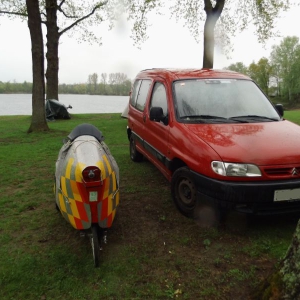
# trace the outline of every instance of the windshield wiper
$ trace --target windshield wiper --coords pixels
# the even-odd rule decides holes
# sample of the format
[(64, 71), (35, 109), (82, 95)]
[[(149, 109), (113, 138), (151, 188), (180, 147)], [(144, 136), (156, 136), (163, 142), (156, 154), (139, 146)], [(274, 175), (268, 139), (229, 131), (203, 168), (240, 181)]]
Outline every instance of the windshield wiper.
[(185, 119), (190, 120), (188, 119), (196, 120), (194, 119), (207, 120), (214, 120), (219, 122), (232, 123), (230, 122), (244, 123), (248, 123), (248, 121), (244, 120), (234, 119), (217, 116), (209, 115), (186, 115), (188, 116), (183, 116), (179, 118), (181, 119)]
[(280, 121), (276, 118), (272, 118), (264, 116), (254, 115), (243, 115), (239, 116), (236, 116), (228, 118), (230, 119), (234, 119), (232, 120), (239, 119), (263, 119), (273, 121)]
[(227, 118), (222, 117), (218, 116), (208, 115), (188, 115), (180, 117), (180, 119), (189, 119), (187, 118), (196, 119), (219, 119), (226, 120)]

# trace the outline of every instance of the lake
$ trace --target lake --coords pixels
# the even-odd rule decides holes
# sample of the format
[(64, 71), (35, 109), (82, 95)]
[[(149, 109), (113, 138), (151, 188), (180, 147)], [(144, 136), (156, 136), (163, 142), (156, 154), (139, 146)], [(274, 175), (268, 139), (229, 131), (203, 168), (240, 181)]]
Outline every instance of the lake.
[[(89, 95), (80, 95), (60, 94), (58, 100), (66, 106), (71, 105), (73, 108), (68, 110), (70, 114), (95, 113), (122, 113), (124, 110), (129, 100), (129, 96), (111, 96)], [(0, 94), (0, 115), (32, 115), (32, 94)]]

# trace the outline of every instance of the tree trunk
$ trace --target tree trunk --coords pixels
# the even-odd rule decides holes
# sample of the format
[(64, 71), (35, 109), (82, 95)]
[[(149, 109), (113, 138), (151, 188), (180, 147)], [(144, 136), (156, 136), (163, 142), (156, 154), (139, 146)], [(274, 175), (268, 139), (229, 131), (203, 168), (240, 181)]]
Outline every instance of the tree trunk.
[(28, 26), (30, 31), (32, 50), (32, 66), (33, 76), (32, 99), (32, 113), (31, 124), (28, 132), (39, 131), (44, 131), (49, 130), (45, 115), (45, 92), (44, 69), (44, 51), (43, 38), (41, 24), (41, 18), (39, 8), (39, 0), (26, 0), (26, 3), (28, 15)]
[(207, 16), (204, 27), (204, 44), (203, 63), (203, 68), (207, 68), (211, 69), (213, 68), (214, 58), (214, 29), (215, 23), (214, 25), (213, 17), (211, 14), (207, 14)]
[(281, 300), (300, 299), (300, 233), (300, 220), (299, 220), (289, 248), (284, 258), (276, 272), (275, 272), (261, 284), (260, 288), (256, 289), (252, 296), (252, 299), (264, 299)]
[(300, 220), (298, 222), (293, 238), (286, 255), (283, 261), (283, 264), (280, 270), (280, 274), (282, 275), (283, 287), (284, 285), (283, 294), (283, 299), (300, 299), (300, 263), (299, 265), (300, 259)]
[(214, 30), (216, 23), (220, 16), (222, 12), (224, 6), (225, 0), (216, 0), (216, 4), (213, 8), (210, 0), (204, 0), (205, 7), (204, 9), (206, 13), (206, 19), (204, 27), (204, 43), (203, 64), (203, 68), (207, 68), (211, 69), (213, 68), (214, 58)]
[(58, 53), (59, 37), (60, 39), (59, 29), (57, 25), (57, 0), (46, 0), (46, 8), (47, 20), (46, 24), (47, 28), (47, 51), (46, 55), (47, 61), (47, 65), (46, 78), (47, 82), (46, 99), (54, 99), (58, 100), (58, 87), (59, 79), (58, 81), (59, 62)]

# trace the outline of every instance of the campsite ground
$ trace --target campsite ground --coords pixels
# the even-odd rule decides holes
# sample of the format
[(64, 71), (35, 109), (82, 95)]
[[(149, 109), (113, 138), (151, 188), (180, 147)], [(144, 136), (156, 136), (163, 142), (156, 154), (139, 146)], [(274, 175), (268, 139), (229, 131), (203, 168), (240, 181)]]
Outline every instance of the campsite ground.
[[(284, 255), (290, 242), (298, 220), (297, 216), (292, 216), (250, 218), (236, 213), (231, 214), (225, 226), (219, 229), (213, 228), (204, 228), (198, 223), (181, 215), (173, 205), (170, 193), (170, 185), (157, 169), (146, 160), (140, 163), (133, 163), (129, 157), (129, 145), (126, 134), (126, 121), (117, 114), (92, 114), (88, 115), (75, 115), (69, 120), (49, 122), (50, 132), (26, 134), (30, 121), (28, 116), (0, 117), (0, 176), (1, 180), (0, 197), (0, 299), (173, 299), (249, 299), (260, 282), (275, 270), (277, 264)], [(76, 125), (82, 123), (92, 123), (103, 132), (107, 144), (118, 163), (120, 170), (120, 203), (117, 216), (109, 232), (108, 241), (102, 252), (100, 268), (93, 268), (92, 252), (88, 240), (79, 237), (78, 232), (69, 225), (55, 209), (53, 190), (54, 165), (63, 140)], [(286, 115), (296, 122), (300, 121), (300, 112), (292, 112)]]

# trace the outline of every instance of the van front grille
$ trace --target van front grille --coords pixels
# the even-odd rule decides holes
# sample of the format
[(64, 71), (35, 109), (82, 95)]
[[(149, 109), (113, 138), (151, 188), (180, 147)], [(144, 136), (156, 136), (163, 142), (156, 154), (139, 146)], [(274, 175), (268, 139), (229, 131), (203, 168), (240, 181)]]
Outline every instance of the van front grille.
[(273, 177), (284, 177), (295, 178), (300, 177), (300, 166), (295, 166), (297, 167), (289, 167), (269, 168), (265, 168), (264, 171), (268, 176)]

